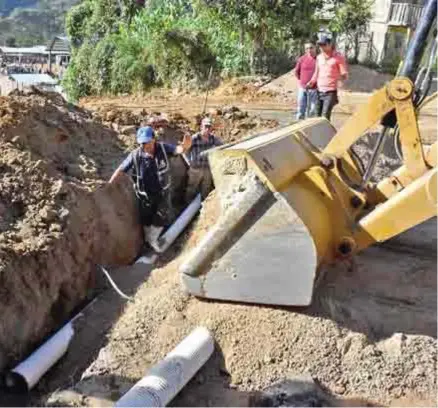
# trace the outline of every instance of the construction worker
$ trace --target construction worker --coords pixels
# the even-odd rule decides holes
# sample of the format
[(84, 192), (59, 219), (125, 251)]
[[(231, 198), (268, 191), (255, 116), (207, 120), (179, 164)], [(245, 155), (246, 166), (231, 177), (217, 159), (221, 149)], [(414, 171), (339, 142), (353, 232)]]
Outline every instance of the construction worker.
[(164, 128), (168, 123), (167, 119), (165, 117), (159, 116), (151, 116), (147, 121), (147, 126), (148, 126), (152, 127), (156, 135), (163, 135), (164, 133)]
[(347, 64), (344, 57), (340, 53), (335, 50), (331, 40), (327, 35), (322, 35), (318, 43), (322, 52), (317, 56), (316, 67), (313, 77), (308, 83), (308, 87), (317, 86), (318, 92), (318, 103), (317, 112), (318, 116), (323, 116), (330, 120), (332, 111), (335, 105), (338, 104), (338, 85), (339, 81), (348, 79), (348, 75)]
[(178, 145), (169, 144), (156, 141), (153, 128), (149, 126), (139, 128), (137, 132), (137, 143), (141, 146), (131, 152), (114, 173), (109, 181), (110, 184), (117, 180), (121, 173), (126, 173), (131, 170), (134, 182), (134, 188), (136, 196), (138, 200), (139, 208), (140, 221), (144, 228), (145, 241), (149, 243), (154, 250), (158, 251), (159, 247), (158, 239), (164, 227), (169, 221), (169, 214), (171, 207), (170, 199), (171, 195), (170, 189), (171, 185), (169, 155), (176, 155), (181, 154), (188, 149), (191, 143), (190, 135), (185, 136), (182, 144)]
[(202, 120), (200, 132), (192, 136), (191, 145), (187, 152), (187, 156), (190, 164), (190, 168), (188, 172), (188, 181), (186, 191), (186, 202), (188, 203), (194, 199), (199, 191), (204, 200), (212, 190), (214, 186), (206, 151), (215, 147), (222, 145), (222, 141), (213, 134), (212, 129), (213, 124), (211, 118), (207, 117)]
[(316, 85), (308, 86), (308, 84), (314, 73), (316, 65), (316, 45), (312, 42), (305, 43), (305, 54), (301, 56), (298, 60), (294, 70), (295, 75), (299, 82), (297, 101), (297, 114), (296, 119), (301, 120), (305, 118), (308, 110), (308, 116), (310, 117), (316, 115), (316, 110), (318, 99), (318, 95)]

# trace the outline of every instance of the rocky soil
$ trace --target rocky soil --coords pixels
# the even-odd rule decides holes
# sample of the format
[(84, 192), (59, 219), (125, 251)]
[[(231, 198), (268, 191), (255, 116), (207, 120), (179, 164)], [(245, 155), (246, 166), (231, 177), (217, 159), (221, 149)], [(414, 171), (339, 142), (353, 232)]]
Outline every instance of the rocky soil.
[[(129, 180), (110, 186), (106, 184), (111, 174), (130, 149), (136, 146), (134, 129), (153, 115), (161, 113), (144, 111), (137, 114), (124, 110), (93, 112), (67, 104), (61, 97), (55, 94), (44, 94), (34, 89), (26, 94), (18, 93), (0, 99), (0, 273), (0, 304), (4, 313), (0, 324), (0, 370), (6, 369), (21, 359), (55, 328), (59, 326), (93, 291), (98, 274), (97, 265), (124, 265), (135, 259), (142, 244), (141, 230), (137, 222), (136, 206)], [(227, 141), (249, 129), (258, 129), (263, 126), (276, 126), (276, 121), (265, 121), (250, 117), (236, 108), (230, 107), (210, 113), (216, 117), (217, 133)], [(201, 117), (186, 118), (180, 115), (172, 115), (161, 137), (165, 140), (176, 143), (186, 131), (195, 131)], [(183, 187), (186, 168), (181, 158), (172, 160), (176, 189)]]
[(0, 304), (3, 312), (0, 324), (0, 370), (21, 358), (65, 319), (74, 308), (85, 299), (92, 288), (97, 264), (124, 264), (134, 259), (141, 243), (140, 229), (137, 224), (134, 202), (129, 184), (107, 187), (102, 184), (108, 178), (116, 163), (124, 156), (124, 146), (118, 139), (116, 133), (94, 121), (89, 112), (70, 106), (57, 96), (34, 93), (27, 95), (16, 95), (0, 99), (0, 275)]
[[(354, 265), (339, 266), (330, 271), (317, 289), (312, 307), (299, 309), (263, 307), (199, 300), (184, 294), (179, 281), (178, 268), (188, 250), (194, 246), (217, 218), (219, 204), (213, 194), (208, 199), (195, 226), (180, 242), (176, 258), (163, 260), (137, 292), (134, 303), (130, 304), (109, 333), (107, 346), (103, 347), (78, 384), (70, 390), (54, 394), (49, 401), (50, 405), (99, 406), (112, 404), (140, 378), (152, 364), (156, 363), (196, 326), (204, 325), (213, 331), (218, 345), (214, 356), (173, 402), (174, 406), (312, 406), (417, 405), (434, 406), (436, 402), (436, 238), (419, 240), (418, 236), (433, 237), (436, 229), (435, 220), (393, 242), (391, 248), (372, 248), (359, 256)], [(290, 400), (286, 398), (303, 374), (309, 376), (325, 390), (322, 394), (314, 390), (304, 398), (302, 385), (299, 393), (304, 399)], [(402, 256), (403, 247), (411, 249)], [(308, 387), (311, 381), (306, 380), (304, 387)]]
[[(85, 320), (78, 322), (77, 335), (67, 354), (39, 386), (44, 394), (53, 393), (49, 398), (41, 397), (22, 403), (58, 406), (107, 406), (113, 403), (198, 324), (213, 330), (217, 345), (214, 356), (171, 404), (177, 406), (354, 406), (375, 405), (436, 406), (437, 319), (436, 244), (436, 219), (384, 245), (368, 249), (350, 264), (342, 264), (327, 271), (315, 290), (314, 301), (310, 308), (278, 308), (224, 303), (196, 299), (184, 293), (179, 281), (178, 268), (184, 258), (217, 219), (219, 208), (214, 192), (205, 202), (201, 214), (192, 227), (158, 263), (152, 271), (138, 271), (138, 265), (114, 272), (124, 291), (135, 275), (140, 287), (130, 287), (130, 294), (136, 290), (134, 302), (124, 305), (113, 292), (106, 293)], [(196, 130), (200, 118), (194, 111), (161, 113), (165, 109), (104, 104), (93, 112), (72, 107), (53, 97), (35, 94), (1, 99), (0, 136), (0, 256), (0, 304), (4, 311), (0, 327), (0, 367), (8, 367), (23, 356), (78, 305), (95, 285), (96, 264), (129, 264), (135, 257), (141, 240), (129, 181), (110, 188), (102, 186), (119, 161), (135, 143), (135, 129), (153, 113), (168, 117), (169, 124), (160, 138), (176, 142), (183, 132)], [(216, 133), (228, 142), (277, 124), (247, 114), (230, 105), (219, 104), (208, 113), (215, 118)], [(379, 161), (376, 177), (397, 160), (389, 154)], [(371, 136), (357, 147), (364, 160), (369, 159), (369, 148), (375, 136)], [(299, 398), (291, 389), (300, 389)]]

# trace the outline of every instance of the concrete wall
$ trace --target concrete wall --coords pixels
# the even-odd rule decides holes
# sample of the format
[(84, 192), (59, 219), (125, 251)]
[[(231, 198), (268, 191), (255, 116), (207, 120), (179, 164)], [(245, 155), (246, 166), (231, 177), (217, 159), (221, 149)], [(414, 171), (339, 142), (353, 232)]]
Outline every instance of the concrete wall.
[(7, 76), (0, 76), (0, 96), (6, 96), (17, 87), (17, 83), (11, 79)]
[(388, 24), (388, 19), (391, 6), (394, 3), (404, 3), (421, 5), (424, 4), (424, 0), (375, 0), (372, 7), (373, 18), (369, 25), (367, 34), (361, 43), (359, 57), (359, 61), (363, 63), (368, 62), (379, 64), (390, 64), (405, 53), (406, 47), (408, 40), (408, 30), (404, 27), (393, 27)]

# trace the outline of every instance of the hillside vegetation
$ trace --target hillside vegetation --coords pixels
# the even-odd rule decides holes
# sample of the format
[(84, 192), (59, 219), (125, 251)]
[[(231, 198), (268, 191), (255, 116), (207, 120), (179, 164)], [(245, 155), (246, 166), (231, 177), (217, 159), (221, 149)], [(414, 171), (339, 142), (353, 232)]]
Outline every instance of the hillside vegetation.
[(80, 0), (0, 0), (0, 44), (11, 46), (27, 46), (43, 44), (55, 35), (62, 35), (65, 31), (65, 18), (66, 14), (73, 5), (77, 4)]
[[(66, 75), (64, 85), (72, 99), (92, 94), (136, 92), (157, 84), (162, 85), (198, 86), (205, 83), (211, 68), (215, 75), (223, 77), (258, 73), (279, 75), (291, 68), (292, 60), (303, 48), (304, 42), (315, 35), (324, 26), (338, 35), (353, 35), (363, 29), (371, 17), (369, 0), (269, 0), (154, 0), (142, 1), (120, 0), (84, 0), (69, 12), (66, 22), (66, 29), (73, 46), (73, 58)], [(324, 12), (330, 16), (329, 20), (323, 16)]]

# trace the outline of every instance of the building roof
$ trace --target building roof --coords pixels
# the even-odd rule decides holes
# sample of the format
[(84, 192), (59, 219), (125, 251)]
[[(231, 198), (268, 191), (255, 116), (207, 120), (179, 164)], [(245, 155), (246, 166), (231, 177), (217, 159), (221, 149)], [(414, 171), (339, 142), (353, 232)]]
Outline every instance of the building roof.
[(48, 54), (48, 51), (46, 51), (46, 47), (42, 45), (43, 46), (39, 45), (40, 46), (26, 47), (0, 47), (0, 52), (4, 54), (13, 55), (37, 54)]
[(45, 45), (41, 45), (30, 47), (0, 47), (0, 53), (7, 55), (13, 56), (26, 55), (32, 55), (36, 54), (41, 55), (48, 55), (50, 51), (50, 53), (54, 55), (70, 55), (70, 43), (67, 37), (63, 36), (56, 36)]
[(55, 36), (53, 39), (48, 42), (46, 47), (47, 51), (49, 51), (54, 54), (70, 54), (70, 43), (67, 37), (63, 36)]
[(58, 81), (50, 76), (46, 74), (11, 74), (10, 77), (17, 82), (22, 84), (25, 85), (30, 85), (45, 84), (54, 85), (58, 84)]

